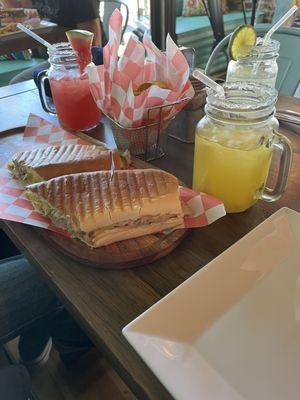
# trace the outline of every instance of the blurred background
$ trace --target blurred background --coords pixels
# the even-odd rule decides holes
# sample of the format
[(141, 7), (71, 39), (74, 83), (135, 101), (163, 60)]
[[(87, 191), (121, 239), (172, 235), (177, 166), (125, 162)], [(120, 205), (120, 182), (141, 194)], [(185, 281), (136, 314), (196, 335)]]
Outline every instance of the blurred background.
[[(241, 24), (246, 23), (258, 26), (273, 23), (277, 20), (294, 4), (300, 5), (300, 0), (157, 0), (129, 0), (115, 1), (109, 0), (103, 1), (95, 0), (98, 5), (104, 33), (108, 36), (108, 21), (113, 10), (118, 6), (124, 17), (124, 33), (120, 51), (122, 52), (130, 34), (135, 33), (141, 40), (145, 32), (151, 35), (154, 42), (161, 49), (165, 49), (165, 39), (168, 32), (179, 46), (190, 47), (195, 50), (195, 66), (199, 67), (204, 69), (211, 53), (215, 46), (229, 33)], [(13, 78), (21, 72), (48, 58), (45, 50), (38, 46), (26, 48), (26, 40), (16, 36), (16, 32), (6, 30), (7, 20), (2, 19), (0, 10), (0, 87), (9, 84)], [(60, 41), (65, 40), (64, 31), (69, 28), (58, 26), (45, 15), (45, 7), (42, 0), (0, 0), (0, 7), (4, 8), (10, 5), (30, 5), (36, 9), (40, 19), (39, 25), (34, 27), (50, 41)], [(210, 72), (221, 77), (226, 69), (228, 59), (227, 54), (225, 50), (219, 54)], [(299, 15), (287, 21), (286, 26), (300, 27)]]

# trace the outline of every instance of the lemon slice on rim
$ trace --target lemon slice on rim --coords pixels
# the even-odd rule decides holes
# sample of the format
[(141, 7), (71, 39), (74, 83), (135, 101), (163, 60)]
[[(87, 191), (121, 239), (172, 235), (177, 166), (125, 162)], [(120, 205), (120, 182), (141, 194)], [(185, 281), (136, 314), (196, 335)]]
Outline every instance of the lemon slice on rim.
[(242, 25), (237, 27), (233, 33), (230, 39), (228, 48), (230, 57), (231, 59), (236, 60), (245, 57), (249, 55), (253, 46), (255, 45), (256, 41), (256, 31), (254, 27), (250, 25)]

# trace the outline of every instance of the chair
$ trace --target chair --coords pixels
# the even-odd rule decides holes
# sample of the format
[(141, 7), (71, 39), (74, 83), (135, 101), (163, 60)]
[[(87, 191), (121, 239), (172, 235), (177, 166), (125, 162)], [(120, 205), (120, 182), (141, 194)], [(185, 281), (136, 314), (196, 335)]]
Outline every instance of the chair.
[(100, 17), (101, 19), (104, 32), (107, 39), (109, 38), (109, 20), (111, 15), (115, 9), (116, 8), (117, 8), (122, 11), (122, 7), (125, 11), (125, 19), (123, 19), (123, 27), (121, 37), (121, 42), (126, 29), (128, 24), (129, 14), (129, 9), (126, 3), (120, 0), (100, 0)]
[[(209, 20), (208, 16), (204, 15), (187, 17), (181, 15), (176, 17), (176, 30), (177, 42), (178, 46), (191, 47), (195, 48), (196, 54), (195, 65), (200, 68), (204, 69), (214, 44), (214, 37)], [(231, 11), (223, 15), (225, 35), (226, 35), (235, 30), (235, 28), (244, 23), (243, 13), (239, 11)], [(224, 70), (228, 62), (228, 60), (222, 52), (216, 61), (213, 66), (213, 73), (214, 73)], [(257, 21), (262, 22), (263, 18), (263, 14), (257, 11)], [(251, 12), (247, 11), (246, 15), (249, 20), (251, 17)]]
[[(280, 42), (280, 48), (278, 62), (278, 74), (276, 84), (276, 89), (281, 93), (289, 96), (293, 96), (297, 89), (300, 83), (300, 75), (299, 71), (300, 57), (299, 47), (300, 35), (300, 29), (294, 28), (279, 28), (273, 35), (272, 37)], [(211, 54), (206, 66), (205, 71), (206, 74), (210, 74), (213, 65), (220, 52), (224, 50), (230, 40), (231, 34), (229, 34), (217, 45)], [(255, 26), (258, 36), (262, 36), (270, 29), (271, 25), (267, 24), (259, 24)]]
[[(300, 5), (300, 1), (298, 0), (297, 1), (293, 0), (276, 0), (276, 3), (274, 12), (272, 20), (272, 24), (276, 23), (294, 4), (298, 5), (298, 8)], [(294, 16), (290, 17), (288, 21), (292, 21), (294, 17), (295, 16), (299, 13), (299, 8), (298, 10), (294, 15)], [(285, 26), (291, 26), (286, 23), (285, 22)]]

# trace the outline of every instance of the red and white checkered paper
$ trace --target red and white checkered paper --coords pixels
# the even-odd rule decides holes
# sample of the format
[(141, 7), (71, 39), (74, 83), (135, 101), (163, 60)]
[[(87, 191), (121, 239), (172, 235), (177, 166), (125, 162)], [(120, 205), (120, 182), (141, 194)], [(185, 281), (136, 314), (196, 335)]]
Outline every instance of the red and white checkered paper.
[[(8, 220), (18, 222), (43, 228), (69, 236), (67, 232), (55, 227), (51, 224), (50, 220), (34, 209), (31, 203), (26, 197), (24, 193), (24, 185), (12, 177), (9, 171), (3, 165), (0, 169), (0, 219)], [(72, 134), (33, 114), (29, 116), (27, 127), (24, 132), (23, 141), (16, 141), (16, 152), (54, 145), (78, 144), (86, 144), (88, 143)], [(185, 228), (203, 227), (213, 222), (219, 218), (225, 215), (225, 210), (221, 201), (211, 196), (197, 193), (190, 189), (181, 187), (180, 192), (181, 199), (189, 205), (193, 212), (193, 217), (185, 217)]]
[[(100, 109), (124, 127), (137, 127), (145, 125), (147, 118), (147, 112), (149, 108), (168, 104), (186, 98), (193, 98), (194, 90), (189, 80), (189, 66), (184, 56), (168, 34), (166, 44), (166, 54), (162, 53), (145, 34), (142, 44), (134, 35), (129, 39), (123, 55), (118, 62), (118, 56), (122, 27), (122, 16), (117, 8), (110, 17), (109, 32), (109, 41), (103, 50), (103, 66), (92, 66), (88, 69), (90, 88), (95, 101)], [(139, 96), (134, 96), (133, 90), (144, 82), (161, 81), (167, 83), (167, 87), (173, 89), (163, 89), (155, 85), (145, 90)], [(167, 120), (179, 112), (186, 102), (163, 109), (162, 118)], [(159, 111), (151, 111), (150, 116), (150, 122), (157, 120)]]
[[(45, 217), (40, 213), (34, 210), (32, 204), (26, 197), (24, 193), (24, 185), (12, 177), (5, 165), (0, 167), (0, 219), (10, 220), (48, 229), (69, 236), (68, 233), (52, 225), (49, 219)], [(33, 114), (30, 114), (23, 136), (23, 141), (19, 140), (15, 141), (15, 153), (49, 146), (57, 146), (69, 144), (87, 144), (87, 142), (51, 123)], [(13, 145), (13, 135), (11, 138)]]

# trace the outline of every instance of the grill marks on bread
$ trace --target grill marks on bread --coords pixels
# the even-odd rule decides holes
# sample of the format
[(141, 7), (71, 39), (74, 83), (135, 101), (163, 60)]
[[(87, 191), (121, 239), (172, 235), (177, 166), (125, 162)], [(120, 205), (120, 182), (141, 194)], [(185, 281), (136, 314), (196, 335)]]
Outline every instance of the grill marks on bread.
[[(100, 214), (108, 213), (110, 221), (103, 224), (104, 226), (113, 223), (116, 215), (121, 213), (134, 214), (134, 218), (138, 218), (142, 207), (171, 193), (177, 193), (178, 189), (178, 182), (175, 177), (163, 171), (150, 169), (148, 170), (116, 170), (111, 181), (110, 171), (101, 171), (97, 172), (67, 175), (28, 186), (28, 189), (44, 198), (51, 206), (56, 208), (63, 214), (70, 216), (74, 225), (79, 228), (87, 217), (91, 221), (95, 221)], [(159, 206), (155, 213), (160, 214)]]
[(25, 152), (17, 154), (13, 160), (18, 162), (25, 166), (29, 166), (32, 168), (40, 167), (44, 165), (53, 164), (58, 164), (66, 162), (79, 162), (82, 158), (89, 159), (94, 159), (96, 154), (100, 154), (108, 151), (106, 147), (102, 146), (89, 145), (85, 145), (73, 144), (75, 145), (52, 146), (48, 147)]
[(103, 146), (87, 145), (78, 145), (52, 146), (25, 152), (15, 155), (12, 160), (13, 165), (17, 176), (24, 174), (29, 170), (33, 171), (40, 177), (38, 181), (47, 180), (56, 177), (71, 174), (107, 170), (111, 170), (112, 164), (112, 155), (114, 165), (117, 170), (123, 168), (123, 163), (117, 150), (111, 150)]

